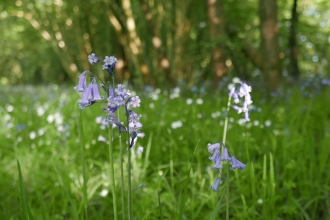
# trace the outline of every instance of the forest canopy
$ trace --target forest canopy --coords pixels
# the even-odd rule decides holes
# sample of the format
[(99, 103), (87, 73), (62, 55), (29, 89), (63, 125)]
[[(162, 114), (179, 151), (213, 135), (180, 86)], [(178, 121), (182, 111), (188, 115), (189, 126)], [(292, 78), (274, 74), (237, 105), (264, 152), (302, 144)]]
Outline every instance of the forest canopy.
[[(87, 56), (93, 52), (100, 57), (109, 56), (116, 56), (119, 62), (116, 67), (119, 81), (128, 80), (137, 84), (158, 86), (166, 84), (174, 86), (181, 82), (189, 86), (197, 85), (206, 80), (213, 80), (215, 87), (222, 76), (238, 76), (246, 80), (253, 78), (265, 81), (269, 88), (276, 89), (283, 80), (297, 81), (302, 77), (317, 75), (326, 76), (329, 68), (330, 28), (329, 12), (330, 2), (325, 0), (305, 1), (250, 0), (246, 1), (223, 0), (187, 1), (122, 0), (110, 1), (105, 0), (77, 1), (48, 0), (31, 1), (5, 1), (0, 4), (0, 84), (30, 84), (74, 82), (82, 71), (91, 68)], [(93, 66), (92, 71), (103, 71)]]

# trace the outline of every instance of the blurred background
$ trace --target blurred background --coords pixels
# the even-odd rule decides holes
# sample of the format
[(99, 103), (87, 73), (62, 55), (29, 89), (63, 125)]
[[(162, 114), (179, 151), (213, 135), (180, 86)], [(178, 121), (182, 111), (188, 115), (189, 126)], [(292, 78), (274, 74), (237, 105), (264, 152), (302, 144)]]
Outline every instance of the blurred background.
[(86, 57), (93, 52), (101, 58), (107, 55), (117, 57), (119, 61), (115, 67), (118, 81), (128, 80), (137, 86), (176, 86), (183, 83), (189, 87), (209, 81), (216, 88), (222, 76), (238, 76), (245, 80), (253, 79), (259, 83), (266, 83), (266, 88), (275, 91), (282, 82), (296, 83), (301, 78), (317, 75), (325, 77), (329, 68), (330, 20), (330, 0), (292, 0), (288, 1), (266, 0), (249, 0), (245, 1), (229, 0), (180, 1), (170, 0), (97, 0), (81, 1), (43, 0), (7, 1), (3, 0), (0, 4), (0, 84), (50, 84), (75, 83), (80, 73), (87, 69), (104, 74), (103, 77), (108, 77), (106, 72), (102, 72), (101, 67), (91, 67)]
[[(26, 200), (37, 219), (113, 219), (113, 203), (110, 183), (107, 138), (109, 134), (104, 107), (107, 103), (101, 101), (83, 111), (79, 110), (77, 102), (82, 95), (73, 89), (82, 71), (89, 70), (105, 81), (111, 81), (109, 74), (102, 70), (102, 64), (89, 65), (88, 54), (95, 53), (102, 61), (105, 56), (115, 56), (118, 60), (114, 73), (116, 84), (122, 83), (143, 101), (136, 113), (144, 115), (141, 120), (144, 137), (139, 139), (134, 150), (146, 149), (134, 157), (133, 187), (134, 191), (134, 219), (160, 219), (159, 210), (163, 207), (164, 219), (210, 219), (213, 211), (218, 212), (221, 219), (225, 218), (226, 206), (217, 202), (223, 197), (226, 184), (220, 185), (219, 194), (208, 190), (220, 173), (213, 169), (207, 149), (208, 143), (216, 143), (222, 139), (226, 117), (229, 117), (226, 145), (231, 153), (248, 166), (242, 172), (234, 171), (223, 183), (230, 182), (230, 219), (258, 220), (271, 219), (330, 219), (330, 86), (330, 0), (324, 0), (138, 0), (0, 0), (0, 215), (0, 219), (22, 219), (22, 209), (19, 203), (20, 187), (16, 159), (20, 161), (26, 192)], [(253, 105), (249, 109), (251, 121), (245, 122), (244, 115), (226, 109), (228, 98), (227, 86), (235, 76), (251, 85)], [(116, 179), (120, 179), (120, 135), (116, 129), (114, 142)], [(121, 195), (120, 190), (126, 187), (117, 187), (116, 195)], [(119, 209), (122, 198), (116, 202)]]

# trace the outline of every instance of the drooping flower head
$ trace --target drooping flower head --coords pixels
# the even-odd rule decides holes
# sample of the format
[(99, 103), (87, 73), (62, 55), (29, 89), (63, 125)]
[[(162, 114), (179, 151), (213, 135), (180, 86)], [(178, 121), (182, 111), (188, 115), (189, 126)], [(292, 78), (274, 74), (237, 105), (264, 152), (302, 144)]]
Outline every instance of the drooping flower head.
[[(208, 150), (212, 155), (209, 159), (214, 162), (213, 168), (219, 169), (223, 169), (223, 162), (227, 161), (231, 166), (230, 168), (231, 170), (236, 169), (243, 169), (247, 166), (241, 162), (234, 157), (235, 156), (230, 156), (230, 154), (224, 144), (220, 142), (221, 143), (209, 144), (208, 145)], [(217, 191), (220, 183), (220, 178), (218, 178), (215, 182), (213, 186), (211, 186), (211, 189)]]
[(214, 184), (212, 184), (214, 185), (209, 188), (213, 189), (211, 190), (218, 191), (218, 187), (219, 187), (221, 181), (220, 178), (217, 178)]
[(86, 76), (88, 71), (84, 71), (81, 75), (80, 73), (78, 84), (78, 86), (73, 88), (75, 89), (75, 90), (79, 92), (83, 92), (86, 88)]
[[(118, 128), (119, 132), (129, 132), (131, 136), (131, 141), (129, 144), (130, 149), (134, 144), (139, 136), (142, 125), (140, 122), (141, 115), (136, 113), (130, 109), (139, 107), (141, 102), (140, 98), (137, 96), (131, 96), (131, 92), (124, 85), (120, 84), (115, 88), (112, 81), (112, 86), (110, 83), (106, 84), (95, 75), (88, 71), (84, 71), (79, 77), (78, 86), (74, 88), (77, 92), (82, 92), (82, 98), (78, 101), (80, 109), (84, 109), (87, 107), (92, 105), (97, 102), (104, 102), (108, 105), (102, 109), (106, 112), (105, 123), (114, 126)], [(114, 56), (106, 56), (103, 62), (103, 68), (112, 76), (115, 66), (118, 61)], [(127, 125), (125, 125), (119, 121), (116, 115), (116, 111), (121, 108), (123, 108), (126, 114), (127, 118)], [(88, 56), (88, 61), (93, 65), (101, 60), (93, 53)], [(108, 97), (105, 102), (104, 99), (100, 92), (100, 87), (104, 90)], [(88, 74), (90, 77), (90, 82), (86, 83)], [(96, 82), (101, 81), (100, 85)]]
[(247, 166), (238, 160), (233, 156), (231, 156), (231, 167), (232, 171), (234, 169), (243, 169)]

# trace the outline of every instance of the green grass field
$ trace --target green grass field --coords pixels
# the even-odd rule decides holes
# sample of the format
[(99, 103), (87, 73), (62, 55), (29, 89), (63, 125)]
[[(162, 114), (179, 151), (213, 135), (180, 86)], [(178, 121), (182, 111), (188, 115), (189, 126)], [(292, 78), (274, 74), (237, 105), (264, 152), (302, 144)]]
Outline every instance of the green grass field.
[[(218, 174), (209, 158), (207, 144), (222, 141), (224, 114), (227, 101), (227, 90), (220, 93), (205, 93), (197, 94), (187, 91), (183, 92), (176, 98), (170, 98), (171, 91), (138, 92), (142, 102), (138, 111), (142, 116), (144, 138), (139, 138), (134, 151), (140, 146), (144, 146), (144, 152), (139, 155), (133, 155), (132, 188), (133, 219), (210, 219), (214, 213), (217, 219), (225, 219), (226, 204), (224, 198), (226, 182), (229, 184), (229, 207), (230, 219), (284, 219), (330, 219), (330, 88), (324, 88), (320, 94), (307, 98), (298, 89), (294, 88), (284, 95), (266, 99), (261, 92), (252, 90), (253, 108), (250, 115), (251, 121), (244, 124), (238, 122), (242, 116), (233, 111), (229, 111), (229, 127), (226, 144), (229, 150), (241, 161), (248, 166), (243, 170), (230, 171), (228, 179), (224, 180), (217, 193), (210, 189)], [(0, 92), (0, 219), (45, 219), (86, 219), (83, 178), (83, 163), (86, 163), (87, 195), (87, 219), (113, 219), (113, 208), (109, 172), (109, 162), (108, 145), (98, 140), (99, 134), (108, 138), (108, 130), (101, 129), (95, 118), (105, 115), (99, 103), (80, 111), (77, 107), (77, 100), (81, 97), (73, 88), (51, 87), (1, 87)], [(119, 147), (118, 131), (114, 138), (115, 154), (115, 168), (117, 204), (119, 220), (122, 216)], [(77, 122), (81, 123), (83, 150), (80, 145)], [(22, 179), (19, 175), (17, 159), (20, 163)], [(126, 139), (126, 134), (122, 134), (124, 143)]]

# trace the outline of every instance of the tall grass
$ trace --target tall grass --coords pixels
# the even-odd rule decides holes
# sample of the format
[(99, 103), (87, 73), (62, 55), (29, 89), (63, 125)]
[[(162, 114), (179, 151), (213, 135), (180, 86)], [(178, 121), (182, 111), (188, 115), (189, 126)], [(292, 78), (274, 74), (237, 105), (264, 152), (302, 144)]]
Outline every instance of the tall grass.
[[(100, 133), (107, 138), (108, 130), (102, 130), (95, 121), (96, 117), (103, 114), (101, 108), (88, 109), (82, 112), (82, 130), (86, 174), (81, 173), (81, 149), (79, 145), (78, 128), (75, 122), (78, 116), (73, 110), (78, 96), (71, 88), (54, 87), (22, 88), (15, 87), (1, 88), (0, 97), (0, 168), (0, 219), (19, 219), (23, 202), (35, 219), (83, 219), (87, 214), (89, 219), (112, 219), (114, 215), (112, 195), (109, 181), (108, 144), (96, 141)], [(255, 107), (250, 114), (251, 121), (242, 125), (238, 123), (240, 115), (233, 114), (229, 119), (226, 145), (231, 149), (233, 155), (248, 164), (245, 170), (232, 173), (229, 178), (230, 195), (229, 200), (229, 219), (330, 219), (330, 170), (330, 124), (329, 89), (324, 90), (321, 94), (312, 98), (305, 98), (298, 89), (293, 89), (292, 93), (280, 97), (266, 98), (254, 89), (252, 94)], [(226, 207), (223, 199), (219, 204), (219, 194), (208, 189), (217, 177), (208, 159), (207, 144), (219, 141), (224, 123), (224, 115), (227, 99), (227, 90), (222, 93), (208, 93), (200, 96), (187, 92), (187, 96), (181, 95), (177, 98), (170, 99), (168, 94), (159, 93), (157, 99), (151, 94), (140, 95), (142, 102), (141, 108), (144, 137), (139, 139), (137, 146), (145, 146), (142, 156), (132, 153), (132, 190), (134, 219), (225, 219)], [(115, 147), (113, 151), (115, 179), (120, 181), (120, 149)], [(182, 126), (172, 127), (172, 122), (182, 121)], [(119, 146), (119, 140), (116, 135), (112, 146)], [(21, 176), (17, 171), (17, 158), (21, 166)], [(121, 198), (121, 189), (116, 189), (117, 198)], [(188, 96), (194, 100), (192, 104), (186, 104)], [(195, 102), (200, 98), (204, 101), (201, 105)], [(65, 128), (66, 123), (69, 127), (70, 137)], [(117, 207), (121, 207), (121, 201), (117, 200)], [(117, 216), (123, 216), (119, 208)], [(100, 193), (107, 189), (109, 194)], [(225, 187), (220, 187), (219, 191), (224, 191)], [(23, 186), (25, 194), (20, 193)]]

